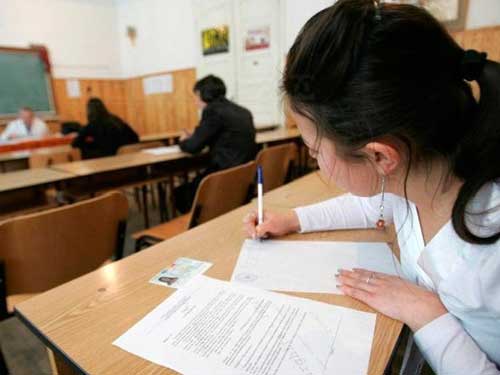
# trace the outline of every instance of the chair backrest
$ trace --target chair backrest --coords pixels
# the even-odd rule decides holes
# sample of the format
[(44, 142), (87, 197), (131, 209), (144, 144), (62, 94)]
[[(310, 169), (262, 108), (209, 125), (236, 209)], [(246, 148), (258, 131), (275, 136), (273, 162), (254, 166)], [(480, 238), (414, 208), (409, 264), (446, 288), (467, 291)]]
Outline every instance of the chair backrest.
[(81, 160), (81, 153), (79, 149), (73, 148), (63, 149), (65, 150), (58, 149), (41, 152), (34, 151), (31, 155), (29, 159), (29, 164), (30, 168), (41, 168), (48, 167), (52, 165), (64, 163)]
[(115, 254), (121, 255), (128, 211), (128, 203), (126, 198), (121, 192), (110, 192), (101, 196), (78, 203), (24, 216), (20, 216), (0, 222), (0, 260), (4, 265), (6, 273), (6, 295), (26, 293), (39, 293), (66, 282), (96, 269)]
[(205, 177), (201, 182), (196, 193), (192, 207), (189, 228), (196, 226), (239, 207), (247, 202), (255, 177), (256, 167), (254, 161), (242, 165), (213, 173)]
[(283, 185), (288, 173), (290, 164), (292, 160), (296, 159), (297, 155), (297, 146), (293, 143), (288, 143), (280, 145), (265, 148), (259, 152), (256, 158), (256, 164), (262, 166), (264, 183), (263, 190), (265, 192), (272, 190)]
[(117, 155), (135, 153), (149, 148), (153, 148), (162, 147), (166, 145), (162, 142), (160, 141), (157, 141), (153, 142), (137, 143), (121, 146), (117, 151)]

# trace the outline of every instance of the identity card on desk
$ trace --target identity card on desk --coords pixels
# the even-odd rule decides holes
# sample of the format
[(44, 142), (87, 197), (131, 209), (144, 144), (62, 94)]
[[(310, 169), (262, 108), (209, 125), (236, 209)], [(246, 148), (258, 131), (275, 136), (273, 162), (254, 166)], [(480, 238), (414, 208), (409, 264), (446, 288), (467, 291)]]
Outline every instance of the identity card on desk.
[(232, 275), (232, 282), (269, 290), (320, 293), (329, 293), (342, 294), (336, 286), (337, 282), (334, 276), (339, 268), (347, 269), (358, 268), (364, 268), (368, 270), (400, 276), (401, 272), (398, 261), (388, 246), (384, 243), (309, 241), (246, 240), (243, 245), (235, 268)]
[(170, 268), (166, 268), (161, 271), (150, 280), (150, 283), (173, 288), (178, 288), (182, 287), (190, 281), (196, 276), (202, 274), (212, 266), (212, 263), (181, 257), (176, 260)]

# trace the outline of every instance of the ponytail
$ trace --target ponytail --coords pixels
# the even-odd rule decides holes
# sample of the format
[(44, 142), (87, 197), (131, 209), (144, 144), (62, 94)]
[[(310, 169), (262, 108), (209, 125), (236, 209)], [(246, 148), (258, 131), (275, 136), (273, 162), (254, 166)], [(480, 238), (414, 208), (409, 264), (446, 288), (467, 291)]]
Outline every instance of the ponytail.
[(464, 181), (458, 195), (452, 211), (452, 221), (455, 231), (466, 242), (481, 244), (490, 244), (496, 242), (500, 237), (500, 231), (488, 237), (480, 237), (473, 233), (467, 225), (471, 216), (484, 214), (487, 212), (474, 212), (468, 211), (471, 201), (483, 186), (483, 185), (500, 177), (500, 64), (486, 59), (486, 55), (471, 51), (466, 51), (464, 58), (464, 65), (463, 76), (469, 80), (476, 80), (480, 88), (480, 98), (474, 122), (465, 136), (455, 160), (454, 173)]

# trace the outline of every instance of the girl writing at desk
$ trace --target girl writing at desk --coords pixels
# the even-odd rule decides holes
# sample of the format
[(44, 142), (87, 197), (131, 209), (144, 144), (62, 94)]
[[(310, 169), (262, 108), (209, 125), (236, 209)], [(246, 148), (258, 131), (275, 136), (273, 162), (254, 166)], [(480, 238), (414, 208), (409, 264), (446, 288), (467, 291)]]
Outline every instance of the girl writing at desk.
[[(475, 51), (464, 51), (427, 11), (410, 5), (382, 4), (368, 0), (339, 0), (335, 5), (318, 13), (307, 22), (289, 51), (282, 85), (287, 103), (312, 157), (316, 158), (324, 176), (351, 194), (281, 214), (266, 212), (262, 225), (256, 225), (256, 213), (250, 213), (245, 220), (246, 231), (253, 237), (278, 236), (286, 233), (373, 227), (383, 228), (390, 223), (395, 223), (404, 275), (400, 278), (363, 270), (340, 270), (336, 278), (344, 293), (409, 326), (420, 351), (437, 374), (500, 374), (500, 184), (500, 64), (487, 60), (486, 55)], [(467, 80), (479, 83), (481, 98), (477, 103)]]

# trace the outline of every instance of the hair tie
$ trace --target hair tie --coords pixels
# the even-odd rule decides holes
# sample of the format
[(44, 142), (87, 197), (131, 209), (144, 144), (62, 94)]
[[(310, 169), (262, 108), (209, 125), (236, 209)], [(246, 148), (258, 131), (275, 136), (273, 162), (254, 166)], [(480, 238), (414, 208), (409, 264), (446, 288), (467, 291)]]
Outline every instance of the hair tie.
[(487, 60), (487, 53), (481, 52), (474, 50), (466, 50), (462, 58), (461, 65), (461, 77), (468, 81), (474, 81), (478, 80), (481, 75)]

